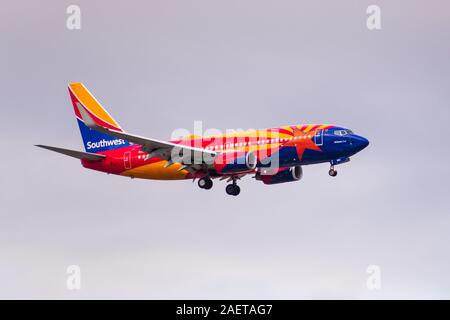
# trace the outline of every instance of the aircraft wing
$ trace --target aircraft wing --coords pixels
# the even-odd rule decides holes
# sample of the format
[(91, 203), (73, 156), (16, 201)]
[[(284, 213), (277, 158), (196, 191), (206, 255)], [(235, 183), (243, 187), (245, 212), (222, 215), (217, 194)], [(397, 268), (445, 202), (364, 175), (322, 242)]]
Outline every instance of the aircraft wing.
[[(84, 107), (79, 103), (77, 103), (77, 107), (84, 122), (88, 127), (94, 130), (141, 145), (144, 151), (149, 153), (148, 158), (155, 156), (169, 161), (168, 165), (172, 164), (171, 154), (174, 148), (177, 148), (176, 151), (184, 155), (188, 154), (188, 157), (183, 156), (183, 159), (189, 159), (189, 154), (191, 161), (187, 164), (203, 164), (198, 161), (193, 161), (195, 159), (206, 159), (214, 159), (217, 153), (215, 152), (206, 150), (202, 148), (197, 148), (149, 138), (144, 137), (108, 128), (97, 123)], [(176, 161), (183, 164), (184, 164), (184, 161)]]

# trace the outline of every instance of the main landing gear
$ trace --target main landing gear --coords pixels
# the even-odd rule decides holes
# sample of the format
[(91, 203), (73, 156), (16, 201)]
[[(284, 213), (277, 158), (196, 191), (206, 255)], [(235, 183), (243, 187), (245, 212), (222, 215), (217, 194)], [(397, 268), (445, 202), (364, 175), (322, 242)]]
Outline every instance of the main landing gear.
[(226, 193), (230, 195), (236, 196), (239, 195), (240, 191), (240, 187), (237, 184), (233, 183), (232, 184), (228, 184), (226, 187)]
[[(232, 178), (232, 183), (228, 184), (226, 187), (226, 193), (230, 195), (236, 196), (239, 195), (240, 191), (240, 187), (237, 185), (236, 180), (239, 178), (233, 177)], [(208, 190), (212, 188), (213, 184), (212, 178), (208, 177), (203, 177), (198, 180), (198, 186), (202, 189)]]
[(205, 178), (200, 178), (198, 181), (198, 186), (203, 189), (208, 190), (212, 188), (213, 184), (213, 183), (212, 179), (208, 177), (203, 177)]
[(226, 192), (228, 195), (232, 195), (235, 196), (239, 195), (240, 191), (240, 187), (238, 186), (236, 182), (236, 178), (234, 177), (233, 176), (233, 181), (232, 183), (227, 185), (226, 188)]
[(334, 177), (336, 176), (338, 172), (334, 169), (334, 165), (331, 165), (329, 172), (328, 172), (330, 176)]

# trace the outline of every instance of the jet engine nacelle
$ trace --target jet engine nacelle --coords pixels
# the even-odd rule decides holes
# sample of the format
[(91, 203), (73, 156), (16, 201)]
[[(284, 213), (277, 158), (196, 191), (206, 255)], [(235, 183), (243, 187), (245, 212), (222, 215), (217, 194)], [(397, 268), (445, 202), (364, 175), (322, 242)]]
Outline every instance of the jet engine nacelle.
[(265, 184), (275, 184), (288, 182), (299, 181), (302, 177), (303, 173), (301, 165), (288, 168), (279, 168), (275, 174), (264, 174), (264, 170), (261, 172), (257, 172), (255, 179), (260, 180)]
[(257, 158), (254, 152), (235, 151), (230, 152), (225, 152), (218, 154), (214, 160), (213, 166), (217, 173), (225, 174), (250, 172), (256, 169), (257, 162)]

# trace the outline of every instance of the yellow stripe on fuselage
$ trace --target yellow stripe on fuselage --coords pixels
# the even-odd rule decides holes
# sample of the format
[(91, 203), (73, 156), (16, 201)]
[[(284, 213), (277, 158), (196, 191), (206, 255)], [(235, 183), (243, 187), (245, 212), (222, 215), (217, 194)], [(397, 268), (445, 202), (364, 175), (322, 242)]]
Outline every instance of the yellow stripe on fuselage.
[(137, 178), (147, 179), (164, 180), (178, 180), (185, 179), (188, 172), (187, 170), (176, 171), (181, 167), (182, 164), (176, 163), (168, 167), (163, 167), (167, 161), (163, 160), (149, 164), (143, 165), (123, 172), (119, 175)]
[(317, 125), (313, 124), (310, 124), (312, 125), (308, 125), (303, 131), (303, 132), (308, 133), (310, 130), (311, 132), (311, 129), (315, 126)]

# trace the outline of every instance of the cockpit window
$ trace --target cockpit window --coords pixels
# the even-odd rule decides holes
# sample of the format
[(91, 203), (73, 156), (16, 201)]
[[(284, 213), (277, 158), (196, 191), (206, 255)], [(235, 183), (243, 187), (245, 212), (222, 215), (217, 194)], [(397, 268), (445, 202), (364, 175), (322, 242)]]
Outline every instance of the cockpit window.
[(350, 130), (346, 129), (347, 130), (336, 130), (335, 129), (334, 134), (340, 136), (344, 136), (348, 134), (352, 134), (354, 133)]
[(335, 129), (334, 134), (338, 136), (343, 136), (347, 134), (345, 130), (336, 130)]

